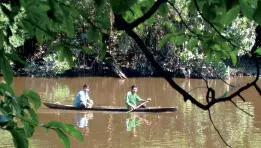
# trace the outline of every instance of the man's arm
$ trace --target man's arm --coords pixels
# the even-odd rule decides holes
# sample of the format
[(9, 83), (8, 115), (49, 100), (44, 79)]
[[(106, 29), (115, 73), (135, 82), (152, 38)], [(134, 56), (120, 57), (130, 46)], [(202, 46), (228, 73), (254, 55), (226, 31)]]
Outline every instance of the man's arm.
[(144, 100), (136, 94), (136, 100), (138, 101), (145, 102), (147, 100)]
[(86, 100), (87, 98), (86, 103), (89, 108), (93, 106), (93, 100), (91, 100), (88, 94), (87, 92)]

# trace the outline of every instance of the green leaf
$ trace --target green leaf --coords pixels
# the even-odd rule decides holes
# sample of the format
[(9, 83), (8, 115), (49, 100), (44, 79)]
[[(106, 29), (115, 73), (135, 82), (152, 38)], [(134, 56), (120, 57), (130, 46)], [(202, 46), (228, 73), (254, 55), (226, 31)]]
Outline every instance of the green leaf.
[(66, 134), (65, 135), (63, 131), (59, 129), (55, 129), (56, 132), (62, 142), (64, 146), (64, 148), (70, 148), (70, 143), (69, 139)]
[(11, 85), (13, 80), (13, 74), (12, 69), (9, 62), (6, 58), (3, 52), (4, 51), (0, 51), (0, 68), (2, 73), (4, 77), (4, 81), (5, 80), (7, 84)]
[(235, 66), (237, 62), (237, 58), (235, 53), (233, 52), (232, 51), (230, 55), (233, 65)]
[(27, 137), (31, 137), (33, 134), (35, 130), (35, 126), (34, 126), (31, 124), (29, 123), (31, 122), (23, 121), (22, 122), (24, 126), (25, 135), (26, 133)]
[(258, 6), (255, 12), (254, 13), (253, 17), (256, 22), (260, 25), (261, 25), (261, 1), (259, 0), (258, 2)]
[(95, 3), (98, 7), (104, 4), (106, 2), (103, 0), (94, 0)]
[(255, 11), (256, 5), (257, 3), (256, 2), (258, 1), (254, 0), (239, 0), (240, 4), (240, 6), (241, 10), (246, 17), (250, 19), (254, 18), (252, 17)]
[(258, 55), (261, 55), (261, 47), (259, 48), (255, 51)]
[(83, 142), (84, 139), (82, 134), (81, 133), (74, 125), (70, 124), (66, 124), (64, 125), (65, 131), (66, 133), (76, 138), (82, 142)]
[(122, 14), (124, 13), (131, 8), (131, 6), (135, 4), (138, 0), (110, 0), (111, 5), (113, 10), (116, 14)]
[(35, 109), (38, 109), (39, 108), (41, 104), (41, 101), (40, 96), (33, 90), (31, 88), (27, 94), (27, 96), (28, 96), (31, 103), (33, 103)]
[(18, 128), (12, 127), (10, 130), (10, 131), (12, 135), (14, 144), (16, 148), (28, 148), (28, 141), (27, 137), (23, 128)]
[(0, 32), (0, 48), (3, 48), (4, 39), (5, 37), (1, 29)]
[(27, 109), (30, 115), (32, 120), (35, 124), (33, 125), (38, 125), (39, 122), (38, 117), (36, 113), (33, 109), (29, 108)]
[(91, 55), (96, 54), (98, 52), (94, 49), (92, 49), (88, 47), (84, 46), (83, 48), (82, 46), (82, 49), (86, 54)]
[(37, 6), (39, 6), (39, 10), (40, 9), (43, 11), (48, 11), (52, 8), (50, 6), (43, 2), (42, 1), (40, 5)]
[(70, 36), (70, 38), (73, 37), (74, 33), (74, 28), (73, 21), (71, 17), (69, 17), (65, 20), (66, 32), (69, 38)]
[(183, 44), (185, 40), (185, 36), (183, 35), (177, 35), (179, 36), (176, 35), (174, 36), (172, 36), (170, 40), (171, 42), (178, 45), (182, 45)]
[(74, 125), (70, 124), (63, 124), (59, 122), (55, 121), (52, 121), (47, 124), (43, 125), (43, 127), (48, 128), (55, 128), (61, 130), (61, 131), (70, 135), (76, 138), (81, 141), (85, 140), (84, 139), (81, 133)]
[(43, 43), (44, 41), (44, 32), (39, 29), (36, 29), (36, 38), (38, 42)]
[(35, 27), (33, 26), (32, 25), (28, 20), (22, 20), (22, 23), (25, 30), (27, 30), (27, 32), (29, 32), (33, 37), (35, 34)]
[(25, 66), (26, 67), (28, 67), (28, 63), (20, 58), (16, 53), (10, 53), (12, 54), (7, 53), (6, 56), (6, 58), (7, 56), (10, 60), (15, 61)]
[(169, 12), (167, 3), (162, 3), (164, 4), (161, 4), (159, 8), (159, 13), (160, 11), (161, 16), (166, 17), (168, 16), (168, 10)]
[(10, 96), (15, 96), (15, 94), (13, 88), (11, 86), (4, 83), (0, 83), (0, 90), (4, 90), (4, 92), (8, 92), (12, 95)]
[(47, 128), (56, 127), (54, 128), (59, 128), (63, 129), (63, 124), (59, 122), (55, 121), (52, 121), (44, 125), (43, 126), (43, 127)]
[(222, 23), (226, 25), (230, 24), (238, 15), (240, 11), (240, 9), (239, 5), (233, 7), (224, 15), (222, 15), (221, 22)]
[(166, 35), (159, 41), (159, 49), (160, 49), (165, 45), (168, 40), (169, 42), (169, 39), (174, 35), (170, 33)]
[(193, 38), (189, 40), (188, 45), (188, 49), (192, 50), (197, 44), (198, 43), (197, 39)]
[(102, 46), (99, 53), (99, 59), (102, 60), (105, 58), (106, 54), (106, 46), (103, 42), (102, 45), (100, 46)]
[(98, 30), (92, 27), (88, 29), (87, 32), (87, 37), (88, 41), (94, 42), (98, 42), (98, 41), (101, 37), (101, 36)]

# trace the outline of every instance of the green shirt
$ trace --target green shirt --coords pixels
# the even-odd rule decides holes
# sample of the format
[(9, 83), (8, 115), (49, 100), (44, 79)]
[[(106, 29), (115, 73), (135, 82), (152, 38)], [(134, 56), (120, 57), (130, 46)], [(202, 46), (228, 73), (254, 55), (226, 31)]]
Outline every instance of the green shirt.
[(128, 91), (128, 92), (125, 98), (126, 103), (131, 105), (135, 107), (137, 102), (138, 102), (142, 100), (137, 94), (132, 92), (133, 91)]

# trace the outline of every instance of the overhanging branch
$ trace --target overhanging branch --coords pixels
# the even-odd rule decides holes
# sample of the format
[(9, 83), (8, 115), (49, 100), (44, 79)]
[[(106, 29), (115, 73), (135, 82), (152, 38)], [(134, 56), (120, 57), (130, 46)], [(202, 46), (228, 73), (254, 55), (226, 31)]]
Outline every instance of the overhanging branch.
[[(241, 96), (240, 93), (248, 89), (253, 86), (255, 86), (257, 81), (259, 78), (259, 65), (254, 55), (253, 54), (253, 59), (256, 63), (257, 75), (254, 81), (250, 83), (249, 83), (237, 90), (237, 91), (226, 97), (216, 98), (215, 95), (214, 90), (212, 91), (211, 89), (211, 98), (213, 98), (206, 103), (208, 104), (204, 104), (200, 102), (195, 98), (188, 93), (187, 91), (182, 88), (172, 79), (172, 75), (168, 72), (163, 69), (155, 59), (153, 55), (148, 49), (144, 43), (141, 39), (133, 30), (133, 25), (130, 24), (125, 21), (121, 15), (115, 15), (115, 26), (118, 30), (122, 30), (126, 32), (138, 45), (147, 58), (159, 73), (163, 74), (162, 75), (168, 83), (184, 97), (184, 101), (190, 100), (191, 102), (200, 108), (204, 110), (208, 110), (215, 104), (220, 102), (231, 101), (234, 97), (239, 96)], [(259, 45), (255, 45), (259, 43), (257, 41), (253, 47), (256, 48), (261, 46)], [(141, 19), (137, 19), (137, 20), (133, 22), (137, 22), (142, 23)], [(257, 37), (261, 36), (261, 32), (257, 32)], [(148, 18), (143, 16), (142, 19), (143, 21), (147, 20), (145, 18), (149, 19)], [(257, 49), (252, 49), (253, 52)], [(158, 4), (160, 0), (156, 2)], [(155, 12), (156, 10), (152, 11)], [(258, 88), (260, 87), (255, 87)]]

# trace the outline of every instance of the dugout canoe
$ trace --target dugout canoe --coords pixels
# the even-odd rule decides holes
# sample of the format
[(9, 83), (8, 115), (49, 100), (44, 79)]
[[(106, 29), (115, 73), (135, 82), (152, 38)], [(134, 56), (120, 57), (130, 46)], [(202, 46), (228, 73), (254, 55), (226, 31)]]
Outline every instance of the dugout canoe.
[[(94, 106), (91, 108), (81, 108), (75, 107), (72, 105), (65, 105), (57, 103), (53, 103), (45, 102), (46, 103), (42, 103), (49, 108), (55, 109), (72, 110), (78, 110), (95, 111), (101, 111), (118, 112), (127, 112), (130, 110), (125, 107), (111, 106)], [(172, 112), (177, 111), (177, 108), (175, 107), (148, 107), (146, 108), (142, 108), (134, 110), (133, 112), (152, 112), (156, 113), (163, 112)]]

